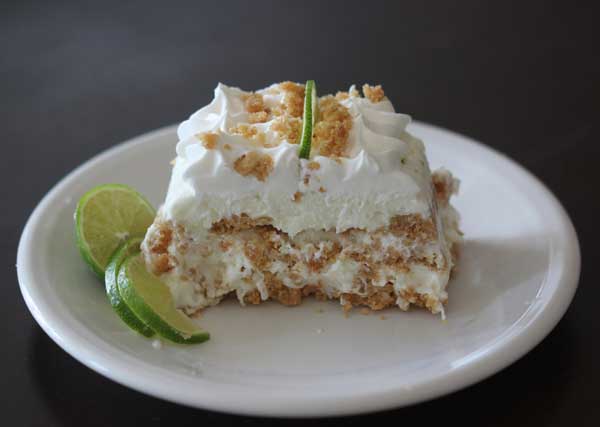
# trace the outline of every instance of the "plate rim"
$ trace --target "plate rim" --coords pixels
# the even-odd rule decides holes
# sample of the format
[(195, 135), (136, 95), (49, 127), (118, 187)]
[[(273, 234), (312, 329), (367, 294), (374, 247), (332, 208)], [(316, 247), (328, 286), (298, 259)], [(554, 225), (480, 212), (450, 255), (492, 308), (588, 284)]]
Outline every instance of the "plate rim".
[[(215, 387), (215, 382), (196, 377), (191, 380), (175, 373), (170, 380), (161, 377), (167, 371), (125, 354), (116, 359), (110, 352), (119, 351), (95, 337), (90, 331), (70, 329), (64, 315), (53, 313), (50, 306), (39, 300), (39, 294), (32, 283), (34, 274), (25, 267), (29, 264), (28, 254), (33, 251), (32, 234), (42, 215), (57, 193), (95, 164), (124, 150), (173, 132), (178, 125), (170, 125), (136, 136), (99, 153), (77, 167), (57, 182), (40, 201), (30, 215), (20, 237), (17, 253), (17, 273), (20, 290), (30, 312), (46, 334), (64, 350), (84, 365), (115, 382), (149, 395), (191, 407), (253, 416), (313, 417), (357, 414), (405, 406), (428, 400), (462, 389), (491, 376), (518, 360), (541, 342), (556, 326), (570, 305), (578, 286), (581, 266), (581, 254), (578, 238), (572, 222), (559, 200), (537, 177), (511, 158), (495, 149), (459, 133), (416, 120), (411, 126), (450, 135), (502, 160), (523, 178), (531, 182), (533, 188), (550, 203), (561, 225), (561, 239), (566, 249), (564, 275), (558, 278), (561, 283), (543, 308), (519, 333), (489, 345), (488, 354), (474, 361), (411, 387), (398, 386), (365, 395), (356, 392), (349, 396), (318, 396), (294, 403), (289, 395), (284, 395), (276, 389), (261, 389), (262, 394), (249, 396), (247, 386), (228, 384), (224, 387)], [(188, 380), (196, 386), (193, 394), (183, 392), (182, 382)], [(132, 369), (129, 364), (135, 360), (144, 370)], [(203, 382), (212, 387), (208, 391), (197, 386)]]

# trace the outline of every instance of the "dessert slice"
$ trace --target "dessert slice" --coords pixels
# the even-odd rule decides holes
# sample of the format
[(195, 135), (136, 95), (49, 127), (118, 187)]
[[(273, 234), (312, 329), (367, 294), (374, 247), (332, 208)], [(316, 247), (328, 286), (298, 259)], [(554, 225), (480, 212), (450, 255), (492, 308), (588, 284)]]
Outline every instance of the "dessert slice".
[(298, 305), (305, 296), (313, 295), (320, 299), (338, 299), (345, 309), (361, 305), (376, 310), (395, 305), (404, 310), (413, 304), (441, 314), (447, 298), (446, 287), (455, 261), (456, 245), (460, 240), (458, 215), (449, 202), (459, 183), (445, 170), (430, 173), (422, 142), (405, 131), (411, 117), (396, 112), (380, 86), (363, 86), (364, 98), (355, 88), (319, 98), (308, 159), (298, 157), (304, 107), (304, 85), (284, 81), (253, 93), (218, 84), (213, 101), (179, 125), (177, 152), (167, 196), (141, 246), (147, 267), (169, 285), (176, 305), (189, 314), (218, 302), (233, 293), (242, 304), (256, 304), (271, 299), (287, 305)]

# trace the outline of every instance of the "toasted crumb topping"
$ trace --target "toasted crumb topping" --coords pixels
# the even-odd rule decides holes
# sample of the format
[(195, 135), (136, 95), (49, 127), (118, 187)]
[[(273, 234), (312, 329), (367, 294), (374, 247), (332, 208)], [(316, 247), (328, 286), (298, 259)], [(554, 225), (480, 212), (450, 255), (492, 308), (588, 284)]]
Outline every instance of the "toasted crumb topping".
[(293, 196), (293, 201), (296, 202), (300, 202), (302, 197), (303, 193), (299, 192), (295, 192)]
[(309, 161), (307, 165), (308, 169), (312, 170), (316, 170), (320, 169), (320, 163), (319, 163), (316, 161)]
[(347, 92), (345, 91), (338, 91), (335, 96), (335, 97), (338, 101), (342, 101), (347, 99), (351, 97), (358, 97), (359, 95), (358, 91), (354, 88)]
[(246, 94), (242, 95), (242, 100), (244, 101), (245, 109), (250, 113), (254, 113), (264, 111), (266, 111), (266, 107), (263, 100), (263, 95), (255, 93), (250, 94)]
[(260, 145), (265, 146), (266, 139), (266, 135), (254, 126), (247, 124), (241, 123), (236, 126), (229, 129), (229, 133), (240, 135), (249, 140), (251, 140), (259, 143)]
[(327, 191), (326, 190), (325, 188), (321, 186), (320, 188), (319, 186), (319, 192), (323, 193)]
[(293, 82), (287, 81), (279, 84), (279, 89), (284, 92), (283, 108), (286, 113), (293, 117), (302, 117), (304, 106), (304, 94), (305, 90), (304, 86)]
[(383, 88), (379, 85), (375, 86), (371, 86), (365, 83), (362, 88), (364, 96), (372, 102), (377, 103), (384, 99), (385, 96)]
[[(276, 105), (267, 105), (262, 93), (244, 93), (241, 97), (248, 116), (245, 124), (240, 124), (230, 130), (267, 147), (265, 135), (257, 132), (251, 125), (261, 123), (271, 122), (269, 130), (274, 132), (276, 136), (275, 140), (268, 147), (276, 146), (284, 140), (294, 144), (299, 143), (302, 130), (302, 118), (304, 106), (305, 86), (288, 80), (271, 87), (266, 91), (271, 95), (280, 94), (281, 102)], [(318, 116), (313, 131), (313, 155), (318, 155), (335, 158), (348, 156), (349, 146), (348, 140), (353, 123), (351, 112), (340, 102), (347, 99), (360, 96), (358, 91), (353, 87), (348, 91), (337, 92), (335, 96), (329, 95), (320, 98)], [(372, 86), (365, 83), (362, 88), (364, 96), (372, 102), (379, 102), (386, 97), (381, 85)], [(205, 143), (208, 148), (215, 148), (215, 143)]]
[(223, 149), (226, 150), (230, 150), (232, 149), (231, 145), (226, 143), (226, 144), (223, 145)]
[(299, 141), (302, 129), (302, 119), (285, 115), (281, 115), (271, 124), (271, 130), (275, 131), (281, 141), (286, 140), (290, 143), (295, 144), (299, 143)]
[(253, 176), (260, 181), (264, 181), (272, 171), (274, 163), (272, 158), (270, 155), (256, 151), (251, 151), (244, 154), (234, 161), (234, 170), (243, 176)]
[(264, 104), (263, 96), (261, 94), (253, 93), (241, 95), (244, 102), (245, 109), (249, 113), (248, 118), (248, 122), (252, 124), (255, 123), (262, 123), (267, 122), (270, 118), (270, 111), (268, 107)]
[(248, 117), (248, 122), (252, 124), (257, 123), (264, 123), (268, 121), (269, 119), (269, 114), (265, 111), (262, 111), (258, 112), (250, 113)]
[(217, 133), (209, 132), (204, 132), (195, 135), (201, 142), (202, 140), (202, 145), (207, 149), (214, 149), (217, 147), (217, 143), (219, 136)]
[(319, 120), (315, 125), (313, 133), (313, 142), (314, 152), (327, 157), (344, 157), (347, 151), (348, 139), (352, 125), (352, 118), (347, 108), (342, 105), (335, 97), (329, 95), (319, 99)]

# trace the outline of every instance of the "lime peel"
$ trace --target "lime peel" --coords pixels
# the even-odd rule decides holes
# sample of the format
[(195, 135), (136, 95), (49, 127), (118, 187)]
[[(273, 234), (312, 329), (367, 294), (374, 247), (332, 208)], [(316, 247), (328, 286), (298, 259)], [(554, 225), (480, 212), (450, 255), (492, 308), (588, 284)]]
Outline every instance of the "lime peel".
[(134, 254), (139, 253), (142, 240), (140, 237), (130, 239), (121, 245), (113, 255), (105, 271), (105, 287), (109, 301), (114, 310), (128, 327), (146, 337), (151, 337), (155, 335), (154, 331), (138, 318), (132, 310), (127, 306), (118, 289), (117, 280), (119, 269), (126, 258)]
[(124, 261), (119, 271), (117, 281), (119, 292), (131, 310), (160, 336), (170, 341), (181, 344), (191, 344), (204, 342), (210, 338), (209, 333), (201, 329), (183, 313), (176, 308), (169, 288), (156, 277), (146, 270), (145, 263), (140, 253), (129, 257)]
[(299, 157), (305, 159), (309, 159), (310, 154), (313, 130), (318, 114), (318, 99), (316, 91), (316, 84), (314, 80), (307, 80), (305, 87), (305, 94), (304, 103), (303, 122), (302, 133), (300, 141)]

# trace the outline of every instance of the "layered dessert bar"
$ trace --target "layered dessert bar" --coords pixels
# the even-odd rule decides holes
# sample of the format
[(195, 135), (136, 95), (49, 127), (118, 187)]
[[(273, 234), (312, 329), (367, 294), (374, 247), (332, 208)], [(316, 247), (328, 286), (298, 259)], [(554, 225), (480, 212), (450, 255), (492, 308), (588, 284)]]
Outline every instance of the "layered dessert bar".
[(141, 247), (147, 267), (169, 286), (177, 306), (190, 315), (233, 294), (242, 305), (274, 300), (286, 305), (298, 305), (305, 296), (338, 300), (345, 310), (360, 305), (375, 310), (396, 306), (405, 311), (412, 304), (441, 314), (447, 298), (446, 289), (460, 243), (459, 216), (448, 200), (457, 191), (458, 183), (446, 169), (430, 173), (423, 143), (405, 130), (411, 117), (396, 112), (380, 86), (362, 86), (363, 96), (355, 88), (318, 98), (318, 111), (312, 133), (312, 146), (309, 159), (301, 159), (298, 153), (304, 102), (304, 85), (284, 81), (253, 93), (221, 84), (215, 89), (213, 101), (179, 125), (174, 167), (166, 198)]

